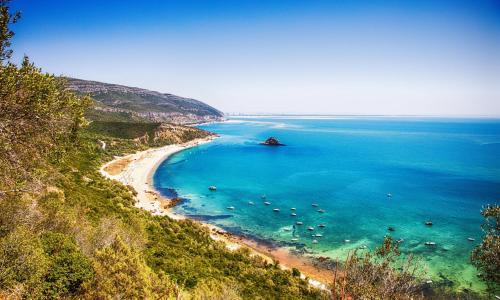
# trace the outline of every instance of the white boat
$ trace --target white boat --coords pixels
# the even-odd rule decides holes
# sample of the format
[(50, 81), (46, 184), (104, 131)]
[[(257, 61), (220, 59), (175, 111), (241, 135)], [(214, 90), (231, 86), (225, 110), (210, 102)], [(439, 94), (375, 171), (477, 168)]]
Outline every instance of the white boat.
[(312, 242), (313, 244), (317, 244), (319, 242), (317, 240), (313, 240)]
[(297, 214), (295, 213), (291, 213), (291, 216), (297, 216)]
[(234, 206), (230, 206), (226, 208), (229, 210), (233, 210), (236, 208)]
[(391, 195), (393, 194), (389, 193), (388, 192), (387, 197), (391, 198), (393, 196)]
[(273, 210), (274, 212), (278, 212), (281, 210), (278, 208), (274, 208)]
[(307, 228), (307, 230), (312, 231), (314, 230), (314, 228), (310, 226)]
[(284, 228), (283, 230), (287, 232), (291, 231), (291, 229), (289, 228)]
[(325, 224), (319, 224), (318, 227), (323, 228), (325, 227)]
[(294, 242), (300, 240), (297, 238), (293, 238), (290, 240)]
[(317, 211), (320, 213), (324, 213), (326, 211), (323, 209), (318, 209)]
[(314, 207), (318, 207), (318, 204), (314, 203), (310, 204)]
[(294, 211), (297, 209), (293, 207), (292, 206), (291, 210)]
[(425, 225), (430, 226), (434, 225), (433, 224), (433, 222), (429, 220), (425, 222)]
[(296, 225), (303, 225), (303, 222), (299, 221), (298, 222), (297, 220)]
[(349, 243), (352, 242), (348, 239), (344, 240), (345, 243)]
[(426, 246), (435, 246), (436, 244), (437, 243), (430, 241), (428, 241), (424, 243)]
[(368, 247), (366, 245), (362, 245), (357, 248), (361, 249), (365, 249)]
[(318, 233), (313, 236), (315, 237), (323, 237), (323, 235)]
[(250, 205), (254, 205), (254, 202), (250, 201), (247, 203)]
[(475, 239), (471, 237), (467, 238), (469, 241), (475, 241)]
[(217, 187), (215, 186), (210, 186), (207, 188), (211, 191), (216, 191), (217, 189)]
[(265, 205), (270, 205), (272, 203), (265, 201), (267, 202), (264, 202)]

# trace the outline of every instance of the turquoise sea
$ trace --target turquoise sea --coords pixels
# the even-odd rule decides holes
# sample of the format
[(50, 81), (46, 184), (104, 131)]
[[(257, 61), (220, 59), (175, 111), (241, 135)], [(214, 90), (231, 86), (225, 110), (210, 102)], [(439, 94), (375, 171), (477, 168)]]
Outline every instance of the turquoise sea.
[[(469, 253), (482, 237), (480, 208), (487, 203), (500, 203), (500, 119), (468, 119), (361, 117), (234, 117), (223, 123), (200, 126), (221, 136), (213, 142), (178, 153), (162, 163), (153, 177), (157, 189), (166, 194), (172, 193), (171, 188), (187, 201), (174, 209), (176, 213), (192, 216), (220, 226), (230, 231), (258, 239), (262, 239), (315, 256), (343, 257), (352, 249), (365, 246), (372, 250), (381, 243), (386, 234), (402, 240), (401, 249), (421, 257), (429, 278), (459, 289), (468, 287), (479, 291), (483, 288), (476, 276), (477, 272), (469, 263)], [(277, 137), (286, 147), (264, 147), (258, 143), (271, 136)], [(210, 185), (217, 185), (217, 192), (207, 190)], [(436, 242), (435, 246), (424, 246), (425, 241)], [(425, 220), (432, 220), (434, 226), (425, 226)], [(297, 216), (291, 216), (291, 207), (295, 207)], [(312, 233), (306, 229), (310, 226), (314, 227)], [(323, 237), (311, 237), (318, 232)], [(293, 226), (299, 220), (302, 224)], [(292, 241), (294, 234), (298, 240)]]

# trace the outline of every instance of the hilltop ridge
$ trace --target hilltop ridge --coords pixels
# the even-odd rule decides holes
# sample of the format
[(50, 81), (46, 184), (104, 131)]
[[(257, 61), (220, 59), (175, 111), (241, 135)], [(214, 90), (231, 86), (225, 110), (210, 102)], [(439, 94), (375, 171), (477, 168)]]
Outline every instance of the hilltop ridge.
[(89, 113), (90, 119), (113, 121), (121, 120), (132, 121), (167, 122), (179, 124), (188, 124), (206, 122), (221, 121), (225, 114), (213, 107), (198, 100), (179, 96), (167, 93), (162, 93), (141, 88), (73, 78), (66, 78), (68, 88), (73, 91), (79, 94), (88, 94), (97, 102)]

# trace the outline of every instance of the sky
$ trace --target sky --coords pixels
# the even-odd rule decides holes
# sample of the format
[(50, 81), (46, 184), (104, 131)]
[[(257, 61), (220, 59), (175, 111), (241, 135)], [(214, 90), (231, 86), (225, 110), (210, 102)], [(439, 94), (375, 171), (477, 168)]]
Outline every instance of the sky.
[(12, 27), (16, 34), (13, 40), (14, 62), (19, 63), (25, 54), (45, 71), (53, 74), (139, 87), (201, 100), (225, 112), (234, 113), (415, 115), (445, 115), (500, 116), (500, 0), (449, 1), (431, 0), (405, 1), (310, 0), (266, 1), (196, 1), (190, 0), (168, 1), (117, 1), (13, 0), (10, 6), (22, 12), (22, 19)]

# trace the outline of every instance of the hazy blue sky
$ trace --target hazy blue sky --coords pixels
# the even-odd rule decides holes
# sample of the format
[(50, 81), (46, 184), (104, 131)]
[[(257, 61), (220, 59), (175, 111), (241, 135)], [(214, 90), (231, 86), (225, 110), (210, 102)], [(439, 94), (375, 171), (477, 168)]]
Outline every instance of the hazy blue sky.
[(244, 112), (356, 114), (465, 114), (500, 115), (500, 1), (473, 0), (467, 1), (357, 1), (351, 0), (337, 1), (113, 1), (14, 0), (12, 6), (22, 11), (24, 17), (14, 28), (17, 34), (14, 40), (17, 63), (25, 53), (46, 71), (56, 74), (134, 86), (200, 99), (226, 112)]

